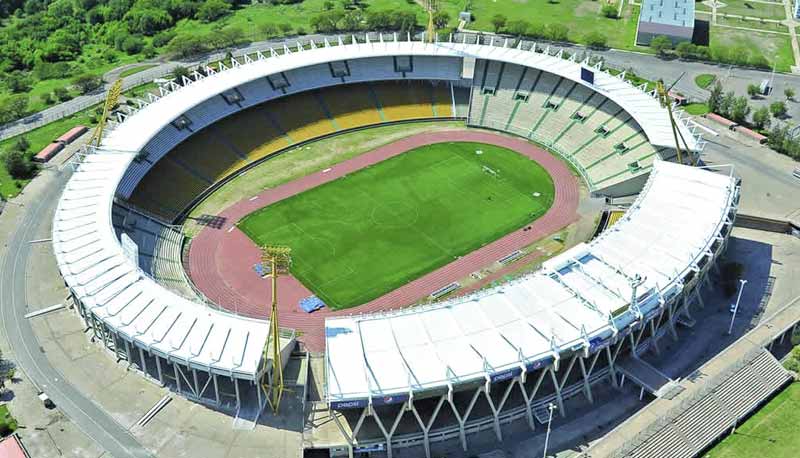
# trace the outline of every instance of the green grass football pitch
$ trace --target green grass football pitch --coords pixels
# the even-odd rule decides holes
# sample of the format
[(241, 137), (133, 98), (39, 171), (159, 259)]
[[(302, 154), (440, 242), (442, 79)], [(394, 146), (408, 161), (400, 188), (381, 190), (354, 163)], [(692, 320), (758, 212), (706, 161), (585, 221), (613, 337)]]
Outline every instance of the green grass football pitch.
[(442, 143), (418, 148), (268, 206), (244, 218), (237, 226), (258, 245), (277, 244), (291, 246), (293, 258), (292, 274), (324, 301), (330, 308), (339, 309), (359, 305), (380, 296), (526, 224), (543, 215), (553, 202), (554, 189), (551, 177), (539, 164), (511, 150), (490, 145), (465, 143)]
[(783, 458), (799, 456), (800, 444), (800, 435), (797, 428), (800, 423), (800, 383), (793, 383), (780, 393), (745, 422), (737, 428), (735, 433), (725, 438), (716, 446), (701, 456), (704, 458)]

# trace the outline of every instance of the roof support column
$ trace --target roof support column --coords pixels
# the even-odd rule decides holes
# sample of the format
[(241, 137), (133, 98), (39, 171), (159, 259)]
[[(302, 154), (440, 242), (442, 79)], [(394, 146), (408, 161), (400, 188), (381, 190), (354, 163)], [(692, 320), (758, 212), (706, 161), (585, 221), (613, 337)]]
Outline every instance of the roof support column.
[[(240, 392), (238, 384), (238, 379), (236, 378), (231, 378), (234, 383), (236, 402), (236, 409), (240, 408), (241, 405)], [(176, 371), (176, 375), (177, 377), (177, 373)]]
[(620, 388), (618, 381), (615, 365), (616, 360), (626, 339), (622, 338), (616, 345), (618, 345), (612, 354), (611, 346), (606, 347), (606, 353), (609, 365), (609, 374), (611, 378), (611, 383), (614, 388)]
[(375, 420), (375, 421), (382, 433), (386, 442), (388, 458), (393, 458), (392, 438), (395, 431), (407, 408), (408, 401), (402, 404), (402, 407), (396, 416), (390, 429), (387, 431), (382, 421), (376, 411), (373, 408), (372, 414)]
[[(649, 324), (651, 336), (651, 345), (656, 355), (659, 356), (661, 352), (658, 345), (658, 341), (656, 332), (657, 328), (656, 324), (656, 320), (650, 320), (648, 324)], [(671, 326), (673, 322), (672, 319), (668, 319)]]
[(197, 373), (195, 369), (191, 368), (192, 373), (193, 377), (194, 386), (194, 390), (198, 398), (202, 398), (202, 393), (200, 390)]
[(352, 431), (353, 442), (356, 446), (358, 443), (357, 435), (361, 428), (365, 419), (369, 414), (369, 410), (372, 408), (369, 405), (362, 410), (358, 420), (355, 426)]
[(431, 458), (429, 432), (446, 399), (446, 395), (442, 395), (439, 400), (430, 418), (427, 422), (423, 422), (421, 417), (415, 406), (413, 401), (410, 400), (411, 410), (418, 422), (423, 432), (424, 443), (423, 443), (426, 455), (426, 458)]
[[(579, 359), (579, 366), (582, 374), (584, 390), (584, 394), (589, 403), (593, 405), (593, 397), (590, 384), (588, 380), (589, 375), (587, 372), (584, 361), (585, 358), (581, 357)], [(600, 355), (599, 351), (596, 355)], [(595, 362), (597, 358), (595, 355)]]
[(158, 378), (160, 383), (164, 386), (164, 382), (162, 368), (160, 359), (161, 359), (158, 355), (154, 355), (156, 360), (156, 365)]
[(126, 356), (128, 363), (129, 367), (132, 363), (131, 354), (130, 342), (126, 340), (124, 340), (125, 350)]
[[(671, 335), (674, 341), (677, 341), (678, 339), (677, 331), (675, 327), (675, 323), (680, 312), (678, 311), (676, 314), (676, 309), (679, 309), (678, 301), (673, 301), (667, 308), (667, 313), (668, 315), (667, 320), (670, 332)], [(685, 303), (684, 299), (681, 304)], [(688, 307), (686, 307), (687, 312), (688, 314)], [(662, 310), (662, 314), (664, 313)]]
[(139, 354), (141, 362), (141, 369), (144, 375), (147, 376), (147, 366), (145, 358), (143, 349), (139, 346)]
[(343, 438), (347, 441), (348, 447), (348, 458), (354, 458), (353, 442), (353, 438), (347, 434), (338, 416), (335, 411), (329, 408), (328, 412), (330, 417), (333, 419), (339, 431)]
[(530, 393), (527, 392), (525, 388), (525, 383), (520, 383), (520, 388), (522, 392), (523, 397), (525, 401), (526, 410), (526, 414), (528, 419), (528, 423), (532, 431), (535, 430), (535, 424), (531, 405), (533, 400), (539, 389), (544, 378), (548, 371), (548, 367), (544, 369), (542, 369), (536, 382)]
[(459, 427), (459, 433), (462, 449), (466, 452), (468, 448), (467, 446), (465, 428), (465, 424), (480, 394), (485, 391), (485, 385), (482, 385), (476, 389), (464, 414), (463, 417), (458, 410), (453, 400), (452, 390), (448, 394), (447, 399), (452, 411), (456, 417)]
[[(174, 375), (176, 380), (176, 388), (178, 393), (181, 393), (181, 387), (180, 376), (179, 378), (177, 363), (173, 362), (172, 361)], [(238, 399), (238, 386), (236, 387), (237, 391), (237, 407), (239, 406)]]
[[(563, 405), (564, 406), (560, 383), (558, 381), (554, 371), (553, 372), (552, 366), (549, 370), (551, 377), (554, 384), (556, 392), (556, 396), (560, 413), (562, 417), (566, 416)], [(571, 370), (571, 365), (570, 368)]]
[(488, 402), (493, 414), (494, 425), (496, 436), (498, 441), (503, 442), (499, 419), (499, 414), (502, 410), (514, 386), (520, 382), (521, 377), (517, 376), (512, 379), (506, 388), (497, 406), (496, 407), (488, 391), (485, 394)]
[[(211, 375), (213, 382), (214, 391), (216, 403), (218, 407), (220, 404), (220, 397), (218, 385), (217, 374), (213, 373)], [(160, 365), (159, 367), (159, 377), (160, 375)]]

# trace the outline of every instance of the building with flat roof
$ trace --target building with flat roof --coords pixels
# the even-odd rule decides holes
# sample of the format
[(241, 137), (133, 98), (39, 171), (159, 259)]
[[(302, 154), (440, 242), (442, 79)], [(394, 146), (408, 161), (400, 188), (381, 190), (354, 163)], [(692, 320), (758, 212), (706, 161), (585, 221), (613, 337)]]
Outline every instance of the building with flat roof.
[(694, 0), (643, 0), (637, 30), (636, 45), (648, 45), (653, 38), (660, 35), (670, 38), (674, 44), (684, 41), (691, 41), (693, 35), (695, 15)]

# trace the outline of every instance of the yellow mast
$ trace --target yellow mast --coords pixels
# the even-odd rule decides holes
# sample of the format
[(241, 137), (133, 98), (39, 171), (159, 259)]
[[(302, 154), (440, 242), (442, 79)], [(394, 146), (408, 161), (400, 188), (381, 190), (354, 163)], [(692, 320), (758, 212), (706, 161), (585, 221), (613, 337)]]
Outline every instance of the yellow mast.
[(122, 79), (119, 79), (114, 82), (109, 90), (105, 101), (102, 115), (89, 141), (89, 145), (92, 145), (96, 147), (100, 145), (107, 119), (111, 112), (117, 104), (122, 91)]
[[(661, 106), (665, 108), (668, 114), (676, 147), (678, 163), (683, 164), (682, 151), (679, 140), (679, 136), (688, 154), (691, 154), (682, 133), (681, 133), (673, 116), (672, 109), (672, 101), (662, 79), (656, 83), (656, 90)], [(693, 161), (692, 162), (690, 155), (689, 162), (691, 166)]]
[(436, 4), (436, 0), (426, 0), (426, 9), (428, 13), (428, 22), (426, 34), (426, 40), (429, 44), (435, 42), (436, 31), (434, 23), (433, 18), (434, 13), (437, 8)]
[(272, 286), (270, 324), (270, 330), (263, 354), (264, 365), (268, 360), (268, 354), (272, 353), (272, 371), (270, 383), (262, 382), (262, 387), (267, 396), (267, 401), (275, 414), (277, 414), (283, 393), (285, 390), (282, 371), (282, 363), (280, 351), (280, 331), (277, 306), (278, 302), (277, 284), (278, 276), (288, 274), (291, 263), (291, 248), (271, 245), (262, 247), (262, 263), (269, 266)]

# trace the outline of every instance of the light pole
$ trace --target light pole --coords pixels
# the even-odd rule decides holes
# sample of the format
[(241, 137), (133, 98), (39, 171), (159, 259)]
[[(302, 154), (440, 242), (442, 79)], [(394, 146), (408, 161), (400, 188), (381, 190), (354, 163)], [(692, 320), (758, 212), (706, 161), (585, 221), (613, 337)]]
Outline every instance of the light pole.
[(736, 303), (735, 303), (727, 335), (731, 335), (734, 322), (736, 314), (737, 314), (743, 289), (745, 284), (748, 282), (744, 279), (740, 279), (740, 285), (737, 297)]
[(557, 408), (555, 404), (551, 403), (548, 406), (549, 413), (548, 424), (545, 441), (543, 454), (543, 458), (547, 458), (547, 452), (550, 434), (551, 430), (551, 426), (553, 415), (554, 410)]

